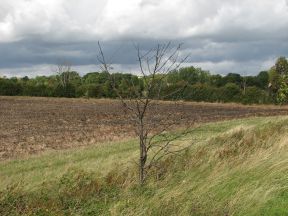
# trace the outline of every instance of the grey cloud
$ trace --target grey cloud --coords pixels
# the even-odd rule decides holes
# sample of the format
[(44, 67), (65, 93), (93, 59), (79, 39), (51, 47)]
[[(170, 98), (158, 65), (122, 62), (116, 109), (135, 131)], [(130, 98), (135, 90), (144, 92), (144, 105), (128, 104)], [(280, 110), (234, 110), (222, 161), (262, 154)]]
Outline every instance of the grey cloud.
[(161, 3), (159, 1), (155, 0), (142, 0), (139, 5), (141, 6), (139, 7), (145, 7), (150, 6), (155, 7), (159, 5)]
[(96, 57), (98, 53), (97, 40), (101, 41), (106, 55), (111, 62), (117, 65), (120, 70), (134, 70), (137, 63), (136, 54), (133, 44), (138, 42), (143, 50), (147, 50), (157, 43), (171, 41), (175, 44), (183, 42), (183, 54), (191, 53), (191, 62), (213, 71), (212, 65), (217, 72), (239, 70), (245, 64), (253, 73), (257, 73), (258, 67), (271, 64), (271, 60), (281, 55), (288, 56), (288, 11), (287, 0), (252, 0), (217, 0), (211, 1), (205, 0), (201, 1), (193, 0), (139, 0), (135, 1), (103, 0), (98, 1), (88, 0), (79, 1), (75, 0), (26, 1), (20, 0), (2, 0), (0, 7), (0, 72), (9, 68), (15, 73), (15, 68), (29, 67), (33, 70), (37, 70), (37, 65), (48, 65), (56, 63), (60, 59), (67, 59), (84, 71), (86, 65), (97, 65)]

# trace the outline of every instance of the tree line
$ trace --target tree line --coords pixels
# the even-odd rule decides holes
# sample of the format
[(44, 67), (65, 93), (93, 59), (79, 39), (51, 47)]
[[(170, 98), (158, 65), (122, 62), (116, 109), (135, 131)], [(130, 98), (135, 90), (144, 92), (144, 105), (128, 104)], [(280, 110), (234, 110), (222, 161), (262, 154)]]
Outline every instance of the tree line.
[[(262, 71), (258, 74), (254, 76), (242, 76), (236, 73), (230, 73), (225, 76), (212, 74), (208, 71), (193, 67), (183, 67), (169, 72), (164, 79), (159, 73), (155, 79), (161, 83), (161, 98), (164, 100), (182, 100), (193, 101), (216, 102), (234, 102), (246, 104), (265, 104), (278, 103), (283, 104), (288, 102), (288, 63), (286, 57), (279, 57), (272, 68), (266, 71)], [(143, 91), (146, 82), (142, 77), (127, 73), (123, 73), (93, 72), (81, 76), (69, 67), (62, 67), (60, 72), (50, 76), (38, 76), (34, 78), (30, 78), (26, 76), (21, 78), (11, 77), (13, 78), (0, 77), (0, 95), (13, 96), (30, 96), (53, 97), (68, 97), (75, 98), (79, 97), (94, 98), (117, 98), (118, 94), (113, 89), (117, 89), (123, 97), (131, 98), (138, 91)]]

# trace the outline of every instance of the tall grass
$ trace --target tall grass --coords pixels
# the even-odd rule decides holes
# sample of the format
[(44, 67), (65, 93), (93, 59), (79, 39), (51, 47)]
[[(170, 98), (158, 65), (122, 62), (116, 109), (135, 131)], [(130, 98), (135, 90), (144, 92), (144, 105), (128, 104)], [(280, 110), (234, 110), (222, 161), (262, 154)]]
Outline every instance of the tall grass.
[(284, 215), (288, 214), (288, 179), (288, 120), (285, 116), (272, 118), (254, 118), (242, 120), (236, 120), (202, 125), (196, 128), (185, 138), (185, 142), (192, 142), (193, 145), (179, 156), (171, 156), (160, 162), (159, 169), (153, 169), (145, 186), (141, 187), (137, 184), (137, 168), (133, 161), (137, 158), (137, 146), (135, 140), (122, 143), (114, 143), (83, 149), (48, 154), (20, 161), (8, 161), (0, 164), (0, 179), (1, 183), (0, 202), (0, 215)]

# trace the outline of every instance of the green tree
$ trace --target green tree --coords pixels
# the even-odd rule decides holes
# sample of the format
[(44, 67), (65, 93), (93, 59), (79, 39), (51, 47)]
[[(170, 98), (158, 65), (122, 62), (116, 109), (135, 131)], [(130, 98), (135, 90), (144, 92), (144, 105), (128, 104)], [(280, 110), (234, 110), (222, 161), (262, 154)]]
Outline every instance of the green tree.
[[(279, 103), (279, 98), (281, 98), (283, 97), (279, 95), (283, 95), (283, 89), (285, 89), (286, 76), (288, 75), (288, 63), (286, 58), (284, 57), (279, 57), (276, 62), (274, 66), (269, 70), (269, 86), (272, 97)], [(281, 87), (281, 92), (277, 93), (280, 89)]]
[(258, 87), (262, 89), (266, 89), (268, 88), (269, 80), (269, 75), (268, 71), (261, 71), (256, 77), (256, 82)]
[(0, 95), (4, 95), (11, 96), (21, 95), (22, 91), (22, 86), (21, 84), (16, 77), (13, 77), (9, 79), (4, 78), (0, 78)]
[(213, 86), (218, 87), (224, 86), (226, 81), (224, 79), (221, 75), (217, 74), (215, 75), (211, 75), (209, 80), (209, 84)]
[(218, 97), (214, 94), (216, 93), (216, 88), (208, 85), (206, 84), (196, 83), (198, 84), (191, 85), (186, 88), (185, 89), (183, 93), (183, 98), (186, 100), (199, 101), (197, 102), (204, 101), (209, 102), (213, 102), (217, 101)]
[(276, 99), (279, 104), (287, 104), (288, 100), (288, 75), (285, 75), (281, 77), (281, 81), (279, 89), (277, 92), (277, 96)]
[(198, 83), (205, 83), (209, 82), (210, 74), (208, 71), (204, 71), (200, 68), (196, 68), (192, 66), (190, 67), (180, 68), (179, 70), (175, 70), (170, 72), (167, 77), (167, 82), (170, 83), (174, 83), (174, 84), (181, 81), (185, 81), (189, 84), (192, 85)]
[(225, 84), (229, 83), (233, 83), (239, 86), (240, 86), (242, 82), (242, 78), (240, 74), (234, 73), (229, 73), (224, 77), (225, 83)]
[(278, 74), (283, 75), (281, 76), (285, 75), (288, 75), (288, 62), (286, 58), (282, 56), (283, 57), (279, 57), (276, 61), (275, 68)]
[(253, 87), (247, 87), (246, 89), (245, 96), (243, 93), (241, 101), (244, 104), (264, 104), (269, 102), (269, 98), (268, 94), (264, 90), (260, 89), (255, 86), (251, 86)]
[(275, 66), (273, 66), (269, 71), (269, 86), (272, 92), (275, 93), (277, 92), (280, 87), (281, 80), (281, 76), (277, 71)]
[(227, 83), (226, 85), (220, 88), (220, 97), (221, 101), (226, 102), (236, 102), (240, 101), (241, 94), (241, 90), (239, 86), (237, 84), (233, 83)]

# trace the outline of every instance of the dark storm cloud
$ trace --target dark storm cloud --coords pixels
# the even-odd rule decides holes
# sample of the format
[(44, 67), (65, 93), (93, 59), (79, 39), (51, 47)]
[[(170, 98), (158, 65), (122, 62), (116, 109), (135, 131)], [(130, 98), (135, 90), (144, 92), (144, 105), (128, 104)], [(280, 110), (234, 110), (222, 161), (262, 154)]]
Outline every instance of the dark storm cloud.
[[(7, 43), (0, 43), (0, 53), (1, 59), (0, 64), (0, 68), (20, 67), (22, 65), (47, 64), (56, 64), (60, 60), (66, 60), (76, 65), (98, 64), (97, 56), (99, 55), (99, 49), (97, 41), (87, 42), (61, 43), (44, 42), (39, 40), (23, 40), (23, 41)], [(131, 40), (129, 41), (107, 41), (101, 42), (101, 46), (102, 46), (108, 61), (114, 64), (135, 64), (137, 60), (135, 45), (137, 43)], [(144, 51), (152, 47), (151, 42), (144, 41), (139, 43)]]

